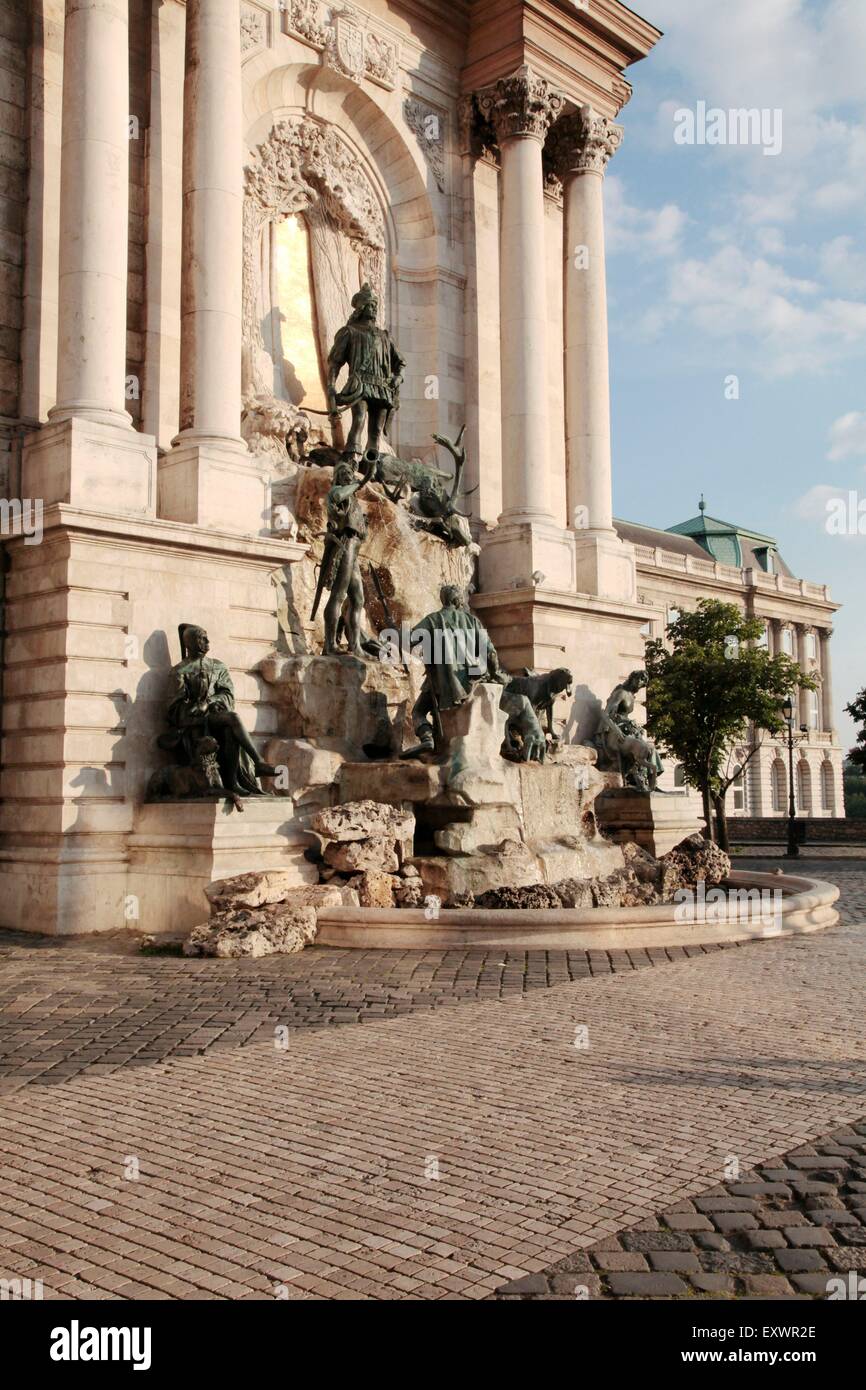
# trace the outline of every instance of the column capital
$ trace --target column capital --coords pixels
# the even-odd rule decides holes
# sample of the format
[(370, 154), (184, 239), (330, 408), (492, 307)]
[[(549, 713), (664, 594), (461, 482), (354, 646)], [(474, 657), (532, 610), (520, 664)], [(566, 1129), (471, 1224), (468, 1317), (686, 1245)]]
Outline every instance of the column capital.
[(565, 103), (565, 97), (557, 92), (545, 78), (539, 76), (527, 65), (523, 65), (517, 72), (474, 94), (475, 104), (482, 120), (491, 125), (500, 148), (506, 140), (517, 138), (534, 138), (543, 143), (549, 127), (562, 111)]
[(584, 105), (578, 110), (561, 117), (554, 123), (546, 142), (545, 155), (551, 169), (564, 183), (569, 176), (579, 173), (593, 172), (603, 176), (608, 162), (621, 145), (624, 134), (624, 128), (596, 112), (590, 105)]

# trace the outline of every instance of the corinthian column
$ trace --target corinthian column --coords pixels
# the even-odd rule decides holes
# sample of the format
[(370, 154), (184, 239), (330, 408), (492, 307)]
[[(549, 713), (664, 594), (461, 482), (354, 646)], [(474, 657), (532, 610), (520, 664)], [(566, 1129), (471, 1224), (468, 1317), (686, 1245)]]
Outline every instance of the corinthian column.
[(187, 0), (185, 53), (181, 324), (180, 432), (169, 455), (160, 463), (159, 514), (170, 519), (234, 530), (260, 532), (267, 518), (267, 483), (240, 435), (241, 389), (243, 224), (243, 126), (239, 0)]
[(608, 333), (603, 198), (603, 181), (607, 162), (622, 142), (623, 129), (587, 106), (558, 122), (551, 139), (552, 162), (564, 185), (564, 350), (566, 417), (567, 492), (570, 525), (591, 531), (613, 533)]
[(501, 156), (500, 288), (502, 435), (502, 522), (553, 521), (549, 503), (547, 380), (548, 335), (545, 276), (544, 197), (542, 147), (548, 127), (563, 105), (563, 99), (552, 91), (548, 83), (526, 67), (477, 94), (478, 109), (494, 129)]

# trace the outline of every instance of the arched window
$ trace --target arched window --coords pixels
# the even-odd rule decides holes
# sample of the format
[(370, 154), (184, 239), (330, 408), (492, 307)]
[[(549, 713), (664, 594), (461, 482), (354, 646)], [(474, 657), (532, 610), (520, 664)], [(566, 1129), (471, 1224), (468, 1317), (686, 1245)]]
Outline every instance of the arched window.
[(819, 708), (818, 693), (815, 691), (807, 691), (808, 726), (810, 730), (817, 730), (819, 726)]
[(742, 768), (740, 768), (732, 784), (733, 792), (733, 807), (735, 811), (745, 812), (747, 808), (746, 780)]
[(682, 764), (677, 764), (674, 770), (674, 787), (685, 787), (686, 784), (685, 769)]
[(773, 811), (779, 813), (785, 813), (787, 801), (787, 774), (785, 765), (782, 759), (778, 757), (773, 762), (771, 772), (772, 794), (772, 803)]
[(822, 809), (832, 815), (835, 814), (835, 778), (832, 763), (826, 760), (822, 763), (821, 772), (821, 793)]
[(797, 774), (798, 794), (798, 809), (808, 816), (812, 811), (812, 783), (811, 770), (807, 761), (801, 760), (798, 766)]
[(793, 656), (794, 647), (793, 634), (793, 629), (787, 626), (781, 630), (781, 643), (783, 655)]

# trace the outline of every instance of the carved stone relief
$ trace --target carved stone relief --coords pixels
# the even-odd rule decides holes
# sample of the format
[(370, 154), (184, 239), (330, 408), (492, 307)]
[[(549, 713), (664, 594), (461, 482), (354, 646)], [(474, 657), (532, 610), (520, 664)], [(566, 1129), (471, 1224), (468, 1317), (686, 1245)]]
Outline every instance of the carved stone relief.
[(446, 181), (445, 174), (445, 118), (442, 113), (417, 98), (407, 97), (404, 102), (404, 116), (409, 127), (413, 131), (425, 157), (440, 191), (445, 192)]
[(240, 19), (241, 29), (241, 51), (243, 59), (258, 49), (268, 47), (270, 35), (270, 19), (268, 14), (256, 4), (244, 3), (241, 7)]
[(319, 0), (284, 0), (282, 8), (285, 31), (309, 44), (320, 52), (322, 62), (352, 80), (360, 83), (365, 77), (390, 91), (396, 86), (399, 63), (398, 45), (389, 38), (366, 27), (366, 18), (349, 5), (331, 8)]

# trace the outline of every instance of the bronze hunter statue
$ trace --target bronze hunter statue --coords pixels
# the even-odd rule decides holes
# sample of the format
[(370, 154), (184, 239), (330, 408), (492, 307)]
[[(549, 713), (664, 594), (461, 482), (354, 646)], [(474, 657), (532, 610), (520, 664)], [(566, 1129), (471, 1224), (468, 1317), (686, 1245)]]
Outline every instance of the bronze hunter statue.
[(653, 742), (647, 737), (645, 731), (632, 719), (637, 693), (647, 685), (647, 673), (643, 670), (635, 670), (613, 690), (601, 715), (595, 739), (600, 765), (618, 770), (622, 777), (624, 785), (638, 790), (654, 792), (663, 765)]
[(359, 554), (361, 544), (367, 534), (366, 516), (358, 500), (358, 493), (369, 479), (375, 459), (368, 455), (362, 475), (356, 478), (353, 462), (343, 461), (335, 465), (332, 484), (327, 495), (327, 528), (316, 593), (311, 613), (311, 620), (315, 618), (324, 589), (331, 591), (324, 612), (324, 655), (340, 655), (339, 632), (341, 626), (345, 630), (348, 654), (363, 657), (361, 621), (364, 603)]
[(193, 624), (183, 624), (178, 628), (182, 659), (172, 670), (173, 690), (167, 713), (170, 730), (157, 739), (158, 746), (176, 757), (178, 765), (157, 770), (149, 782), (149, 799), (226, 795), (237, 797), (264, 794), (257, 778), (276, 775), (276, 770), (260, 758), (240, 717), (235, 711), (234, 687), (226, 664), (208, 655), (209, 639), (206, 630)]
[(504, 686), (510, 677), (500, 669), (497, 653), (483, 625), (467, 608), (461, 591), (456, 585), (444, 585), (440, 592), (441, 607), (414, 624), (410, 637), (411, 650), (424, 662), (426, 674), (420, 695), (412, 711), (412, 720), (418, 743), (403, 753), (403, 757), (415, 757), (432, 752), (441, 741), (440, 711), (463, 704), (478, 681), (494, 681)]
[[(357, 459), (362, 452), (362, 439), (366, 425), (366, 443), (364, 452), (378, 456), (393, 413), (399, 407), (399, 389), (403, 379), (405, 363), (387, 330), (377, 326), (378, 298), (368, 282), (352, 298), (352, 313), (347, 323), (338, 330), (328, 358), (328, 380), (327, 384), (329, 411), (334, 418), (347, 408), (351, 410), (352, 422), (344, 453), (348, 459)], [(348, 375), (341, 389), (337, 389), (337, 379), (344, 366), (348, 368)]]

